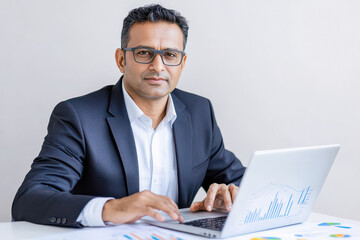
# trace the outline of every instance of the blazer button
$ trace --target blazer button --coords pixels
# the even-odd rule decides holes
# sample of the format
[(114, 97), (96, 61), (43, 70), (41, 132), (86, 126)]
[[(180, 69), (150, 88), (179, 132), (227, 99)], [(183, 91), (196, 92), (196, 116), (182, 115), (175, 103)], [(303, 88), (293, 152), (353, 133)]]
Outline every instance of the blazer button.
[(56, 223), (59, 224), (61, 223), (61, 218), (57, 218)]
[(49, 221), (52, 223), (55, 223), (56, 222), (56, 218), (55, 217), (51, 217), (50, 219), (49, 217)]
[(60, 223), (65, 224), (66, 224), (67, 220), (66, 218), (62, 218), (62, 222)]

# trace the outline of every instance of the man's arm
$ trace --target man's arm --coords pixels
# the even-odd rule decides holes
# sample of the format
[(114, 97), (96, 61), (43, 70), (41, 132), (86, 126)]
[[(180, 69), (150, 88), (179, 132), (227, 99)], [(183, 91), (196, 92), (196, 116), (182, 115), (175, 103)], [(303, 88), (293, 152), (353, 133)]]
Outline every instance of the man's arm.
[(94, 196), (80, 195), (74, 195), (70, 193), (82, 175), (83, 167), (83, 161), (85, 157), (85, 142), (80, 120), (74, 107), (68, 102), (62, 102), (56, 106), (51, 116), (48, 127), (48, 134), (45, 138), (43, 145), (38, 157), (34, 161), (29, 172), (25, 178), (15, 197), (12, 208), (12, 215), (14, 220), (23, 220), (36, 223), (76, 227), (82, 226), (75, 221), (81, 211), (84, 207)]

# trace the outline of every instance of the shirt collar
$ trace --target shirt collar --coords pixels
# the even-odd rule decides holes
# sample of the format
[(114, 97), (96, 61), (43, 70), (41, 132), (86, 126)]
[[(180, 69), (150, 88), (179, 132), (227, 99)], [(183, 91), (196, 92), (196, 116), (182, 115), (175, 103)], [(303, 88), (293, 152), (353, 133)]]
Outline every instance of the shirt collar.
[[(142, 116), (148, 117), (143, 113), (143, 112), (136, 104), (127, 92), (124, 86), (124, 82), (122, 82), (122, 88), (125, 104), (127, 111), (130, 123), (131, 123)], [(164, 123), (170, 122), (171, 126), (173, 124), (177, 117), (176, 112), (172, 98), (171, 94), (169, 94), (169, 96), (166, 109), (166, 114), (162, 122), (166, 122)]]

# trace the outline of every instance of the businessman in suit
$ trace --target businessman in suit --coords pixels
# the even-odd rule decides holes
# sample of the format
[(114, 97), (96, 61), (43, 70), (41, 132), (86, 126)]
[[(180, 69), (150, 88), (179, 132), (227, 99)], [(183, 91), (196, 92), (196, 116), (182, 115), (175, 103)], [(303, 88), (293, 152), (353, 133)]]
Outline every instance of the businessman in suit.
[[(115, 51), (116, 63), (123, 75), (115, 85), (105, 87), (89, 94), (59, 103), (52, 113), (48, 127), (48, 132), (39, 155), (34, 161), (15, 197), (12, 209), (13, 220), (23, 220), (37, 223), (71, 227), (94, 226), (102, 226), (109, 222), (120, 224), (136, 221), (144, 216), (150, 216), (160, 221), (165, 219), (157, 210), (165, 212), (174, 220), (183, 221), (178, 209), (191, 206), (192, 211), (206, 210), (210, 211), (214, 208), (226, 208), (229, 212), (245, 169), (237, 158), (230, 152), (225, 149), (220, 131), (217, 125), (210, 100), (175, 88), (186, 62), (185, 48), (188, 32), (187, 22), (178, 12), (164, 8), (159, 5), (150, 5), (132, 10), (124, 20), (121, 41), (122, 48)], [(191, 204), (198, 190), (202, 185), (207, 191), (207, 196), (203, 201)]]

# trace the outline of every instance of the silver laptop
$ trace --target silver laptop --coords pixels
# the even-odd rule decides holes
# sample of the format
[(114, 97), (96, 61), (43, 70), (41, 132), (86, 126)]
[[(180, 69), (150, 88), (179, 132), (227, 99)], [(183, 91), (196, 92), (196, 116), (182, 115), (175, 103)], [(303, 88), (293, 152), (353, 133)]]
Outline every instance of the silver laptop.
[(224, 238), (294, 224), (303, 222), (307, 219), (317, 198), (334, 160), (339, 150), (340, 145), (331, 145), (327, 146), (321, 146), (298, 148), (263, 151), (258, 151), (254, 153), (242, 180), (238, 193), (234, 201), (231, 211), (228, 213), (221, 210), (210, 212), (197, 212), (193, 213), (188, 209), (181, 209), (180, 211), (185, 221), (182, 223), (172, 220), (165, 214), (166, 222), (159, 222), (149, 217), (144, 217), (141, 221), (154, 225), (166, 228), (214, 238)]

